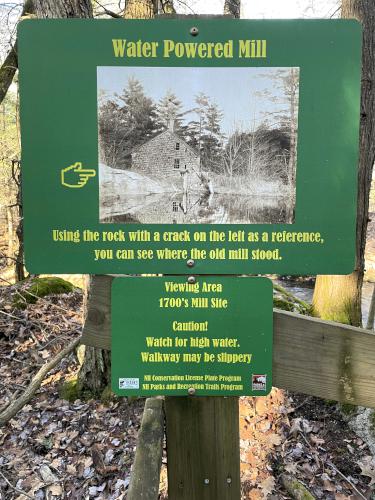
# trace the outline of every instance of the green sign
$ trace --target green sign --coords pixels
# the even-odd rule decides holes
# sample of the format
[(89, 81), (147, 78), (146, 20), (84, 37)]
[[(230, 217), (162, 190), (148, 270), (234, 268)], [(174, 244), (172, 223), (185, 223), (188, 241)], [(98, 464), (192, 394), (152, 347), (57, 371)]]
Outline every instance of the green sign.
[(361, 39), (360, 25), (354, 21), (338, 20), (255, 21), (190, 19), (149, 21), (31, 20), (20, 23), (19, 34), (23, 191), (26, 266), (31, 273), (186, 273), (188, 260), (196, 274), (282, 273), (295, 274), (349, 274), (354, 268)]
[(130, 277), (114, 279), (112, 287), (112, 390), (119, 395), (153, 395), (157, 394), (174, 395), (267, 395), (272, 386), (272, 301), (273, 297), (272, 282), (266, 278), (214, 277), (196, 277), (194, 282), (186, 277), (172, 277), (154, 278)]

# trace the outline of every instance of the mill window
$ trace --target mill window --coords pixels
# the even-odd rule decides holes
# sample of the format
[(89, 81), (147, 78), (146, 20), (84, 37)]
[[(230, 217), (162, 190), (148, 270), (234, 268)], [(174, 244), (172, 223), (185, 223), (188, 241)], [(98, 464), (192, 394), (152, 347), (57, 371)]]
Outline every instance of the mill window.
[(178, 202), (174, 201), (173, 200), (172, 207), (173, 212), (177, 212), (178, 210)]
[(180, 143), (178, 142), (176, 142), (175, 147), (176, 150), (178, 151), (180, 148)]
[(174, 167), (175, 169), (179, 169), (180, 167), (180, 160), (178, 159), (174, 159)]

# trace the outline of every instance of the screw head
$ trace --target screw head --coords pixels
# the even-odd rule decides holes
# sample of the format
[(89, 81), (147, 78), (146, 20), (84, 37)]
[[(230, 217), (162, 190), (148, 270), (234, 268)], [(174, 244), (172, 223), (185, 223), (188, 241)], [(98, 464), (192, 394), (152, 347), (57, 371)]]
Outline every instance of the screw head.
[(196, 283), (196, 279), (195, 276), (189, 276), (187, 280), (189, 284), (193, 284)]
[(210, 480), (207, 478), (204, 479), (204, 484), (207, 485), (210, 483)]
[(194, 267), (195, 263), (196, 262), (192, 259), (188, 259), (186, 263), (188, 267)]
[(197, 36), (199, 33), (199, 31), (197, 27), (192, 27), (190, 30), (190, 34), (193, 36)]
[(232, 480), (232, 478), (231, 477), (227, 477), (227, 481), (226, 479), (227, 484), (231, 484)]
[(196, 390), (194, 390), (196, 389), (192, 387), (188, 389), (188, 394), (192, 396), (193, 395), (195, 395)]

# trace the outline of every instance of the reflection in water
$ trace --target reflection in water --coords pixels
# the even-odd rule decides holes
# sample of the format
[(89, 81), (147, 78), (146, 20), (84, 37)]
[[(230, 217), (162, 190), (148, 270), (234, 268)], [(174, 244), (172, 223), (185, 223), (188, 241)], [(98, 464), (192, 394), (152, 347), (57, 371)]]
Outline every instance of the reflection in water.
[(118, 196), (113, 198), (101, 206), (101, 222), (114, 223), (180, 223), (190, 224), (194, 223), (207, 224), (267, 224), (294, 223), (294, 211), (289, 207), (293, 206), (288, 198), (260, 196), (246, 196), (235, 194), (203, 194), (198, 193), (182, 194), (161, 193), (148, 195), (144, 194), (133, 195), (127, 194), (122, 197)]

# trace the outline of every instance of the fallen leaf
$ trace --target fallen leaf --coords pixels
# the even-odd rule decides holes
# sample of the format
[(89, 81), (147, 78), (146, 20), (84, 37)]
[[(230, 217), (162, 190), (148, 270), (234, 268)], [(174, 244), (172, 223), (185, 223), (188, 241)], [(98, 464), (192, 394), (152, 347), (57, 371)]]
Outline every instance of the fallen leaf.
[(361, 469), (361, 475), (367, 476), (371, 478), (371, 482), (370, 480), (369, 486), (372, 486), (375, 482), (375, 460), (372, 456), (367, 456), (362, 459), (362, 460), (357, 462)]
[(285, 470), (291, 474), (293, 475), (297, 473), (298, 469), (298, 467), (296, 463), (294, 462), (290, 462), (285, 466)]
[(302, 419), (298, 417), (292, 420), (292, 424), (289, 431), (290, 434), (296, 436), (300, 431), (301, 433), (302, 429), (301, 425)]
[(309, 437), (311, 442), (316, 445), (321, 445), (325, 443), (325, 440), (316, 436), (312, 434)]
[(46, 464), (42, 464), (39, 470), (39, 474), (40, 473), (42, 480), (46, 483), (52, 483), (58, 481), (58, 479), (56, 476)]
[(55, 483), (57, 484), (50, 485), (47, 489), (48, 492), (52, 494), (50, 495), (57, 496), (61, 496), (63, 492), (62, 489), (61, 485), (59, 483)]
[(267, 478), (259, 484), (259, 488), (262, 490), (263, 498), (267, 498), (268, 494), (269, 496), (275, 488), (275, 478), (272, 476), (270, 476)]

